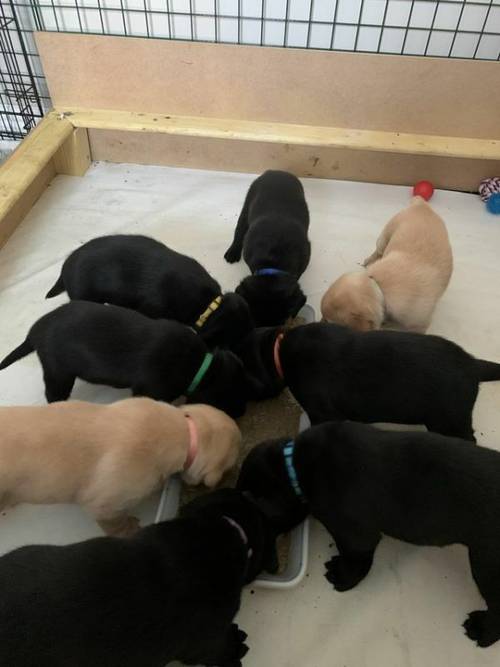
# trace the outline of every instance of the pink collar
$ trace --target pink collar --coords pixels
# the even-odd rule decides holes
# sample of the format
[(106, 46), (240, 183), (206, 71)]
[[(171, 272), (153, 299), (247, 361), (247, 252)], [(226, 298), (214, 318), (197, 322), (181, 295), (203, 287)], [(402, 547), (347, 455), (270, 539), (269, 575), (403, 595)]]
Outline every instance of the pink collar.
[(281, 380), (284, 380), (284, 376), (280, 358), (280, 347), (285, 334), (280, 333), (276, 338), (274, 345), (273, 353), (275, 366), (277, 373)]
[(187, 421), (190, 439), (187, 456), (184, 465), (184, 469), (185, 471), (189, 469), (193, 463), (197, 455), (198, 451), (198, 433), (196, 425), (191, 416), (185, 413), (185, 417)]

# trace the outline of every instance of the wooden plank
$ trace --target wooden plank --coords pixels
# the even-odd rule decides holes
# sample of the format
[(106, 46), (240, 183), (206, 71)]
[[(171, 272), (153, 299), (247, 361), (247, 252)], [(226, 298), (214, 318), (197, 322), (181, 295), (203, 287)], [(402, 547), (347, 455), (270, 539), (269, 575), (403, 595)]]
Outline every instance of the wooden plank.
[(481, 179), (500, 172), (500, 161), (462, 159), (374, 152), (358, 150), (301, 146), (232, 140), (226, 140), (102, 130), (89, 130), (93, 159), (121, 163), (130, 163), (213, 170), (244, 172), (256, 174), (268, 169), (283, 169), (302, 177), (326, 178), (411, 186), (420, 180), (430, 179), (437, 188), (476, 192)]
[(56, 173), (52, 160), (51, 159), (40, 171), (30, 185), (24, 190), (23, 195), (0, 220), (0, 248), (4, 245), (15, 230), (28, 213), (37, 200), (41, 196)]
[(60, 118), (55, 114), (49, 114), (39, 124), (20, 144), (16, 150), (0, 168), (0, 244), (6, 240), (26, 214), (43, 191), (55, 172), (51, 158), (73, 131), (73, 125), (66, 119)]
[(463, 137), (500, 138), (500, 65), (495, 62), (439, 58), (335, 52), (301, 49), (185, 42), (171, 40), (56, 33), (37, 33), (36, 39), (54, 106), (153, 112), (182, 116), (198, 116), (321, 126)]
[(56, 173), (74, 176), (84, 176), (91, 163), (91, 153), (89, 143), (87, 128), (76, 128), (55, 154), (53, 160)]
[(188, 117), (123, 111), (72, 109), (64, 108), (56, 112), (71, 120), (75, 127), (176, 135), (294, 145), (335, 148), (432, 156), (494, 160), (500, 159), (500, 141), (494, 140), (440, 136), (339, 128), (240, 120)]

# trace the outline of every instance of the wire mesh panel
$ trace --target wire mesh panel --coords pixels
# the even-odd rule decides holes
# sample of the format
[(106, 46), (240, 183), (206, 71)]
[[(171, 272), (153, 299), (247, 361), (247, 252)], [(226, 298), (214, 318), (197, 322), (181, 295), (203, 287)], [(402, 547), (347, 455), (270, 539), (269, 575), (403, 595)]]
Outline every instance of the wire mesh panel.
[(49, 101), (32, 34), (33, 29), (55, 31), (230, 43), (374, 53), (494, 60), (500, 60), (500, 0), (8, 0), (15, 9), (18, 20), (20, 40), (26, 44), (27, 59), (43, 105)]
[(48, 30), (246, 44), (414, 55), (498, 60), (500, 56), (500, 0), (197, 0), (30, 0), (36, 10), (43, 29)]
[(21, 139), (35, 124), (37, 119), (43, 116), (43, 111), (37, 88), (18, 21), (13, 4), (9, 2), (0, 2), (0, 139)]

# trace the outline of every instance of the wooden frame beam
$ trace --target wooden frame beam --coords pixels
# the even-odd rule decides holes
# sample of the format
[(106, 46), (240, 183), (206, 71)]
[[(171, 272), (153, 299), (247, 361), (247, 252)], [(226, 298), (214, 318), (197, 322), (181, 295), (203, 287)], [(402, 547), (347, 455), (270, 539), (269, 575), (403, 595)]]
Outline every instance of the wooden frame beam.
[(91, 154), (87, 129), (78, 127), (72, 133), (66, 140), (55, 154), (53, 159), (56, 173), (77, 176), (83, 176), (91, 164)]
[(54, 114), (49, 114), (39, 124), (21, 143), (13, 153), (0, 168), (0, 247), (5, 242), (44, 190), (56, 172), (51, 159), (74, 131), (73, 126), (66, 118), (59, 118)]
[(405, 133), (302, 125), (283, 123), (181, 116), (123, 111), (65, 108), (54, 112), (66, 118), (77, 128), (168, 134), (217, 139), (229, 139), (282, 144), (337, 148), (418, 155), (475, 159), (500, 160), (500, 140), (452, 137)]

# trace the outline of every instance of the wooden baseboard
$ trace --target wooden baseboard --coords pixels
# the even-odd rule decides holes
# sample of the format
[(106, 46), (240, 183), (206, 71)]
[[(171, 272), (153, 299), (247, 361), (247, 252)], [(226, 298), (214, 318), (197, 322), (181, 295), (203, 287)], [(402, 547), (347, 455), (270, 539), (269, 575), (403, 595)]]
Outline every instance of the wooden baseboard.
[(226, 139), (289, 145), (396, 153), (484, 160), (500, 160), (500, 140), (481, 139), (405, 133), (331, 127), (319, 127), (286, 123), (275, 123), (229, 119), (221, 119), (109, 110), (93, 110), (65, 108), (56, 111), (70, 120), (74, 127), (96, 129), (217, 139)]

